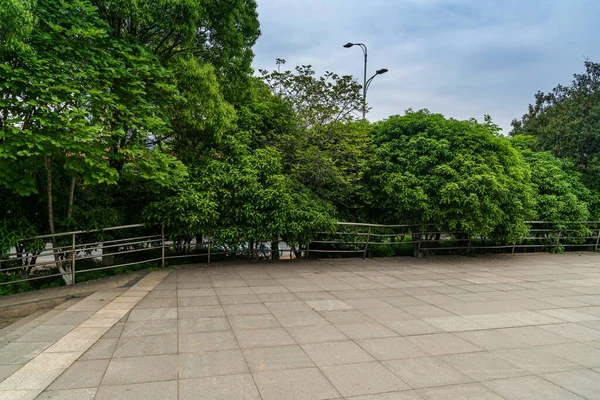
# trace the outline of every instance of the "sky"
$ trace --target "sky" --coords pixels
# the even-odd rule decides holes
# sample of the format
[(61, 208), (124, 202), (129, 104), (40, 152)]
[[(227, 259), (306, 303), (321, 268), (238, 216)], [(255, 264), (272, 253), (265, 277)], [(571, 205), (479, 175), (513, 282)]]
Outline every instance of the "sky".
[(522, 117), (537, 91), (548, 91), (560, 83), (567, 84), (575, 73), (583, 72), (585, 58), (600, 63), (600, 48), (597, 41), (600, 36), (600, 1), (593, 0), (301, 0), (257, 0), (262, 34), (254, 48), (254, 69), (276, 69), (275, 58), (287, 59), (286, 68), (291, 69), (296, 65), (312, 65), (318, 74), (330, 71), (343, 75), (354, 75), (362, 84), (363, 56), (360, 47), (342, 48), (346, 42), (361, 42), (368, 46), (368, 77), (381, 68), (387, 68), (389, 72), (375, 78), (368, 91), (367, 101), (372, 109), (368, 115), (370, 121), (380, 120), (392, 115), (403, 114), (406, 109), (426, 109), (459, 119), (475, 118), (481, 121), (486, 113), (508, 134), (511, 120)]

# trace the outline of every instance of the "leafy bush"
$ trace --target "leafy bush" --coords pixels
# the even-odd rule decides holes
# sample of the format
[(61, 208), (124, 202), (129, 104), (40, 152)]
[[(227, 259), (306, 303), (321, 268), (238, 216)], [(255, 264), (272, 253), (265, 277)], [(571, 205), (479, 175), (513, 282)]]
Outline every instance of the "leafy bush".
[[(12, 284), (4, 285), (0, 286), (0, 295), (6, 295), (19, 293), (33, 290), (33, 288), (29, 282), (19, 282)], [(11, 275), (0, 273), (0, 283), (3, 283), (13, 281), (17, 281), (23, 278), (18, 275)]]

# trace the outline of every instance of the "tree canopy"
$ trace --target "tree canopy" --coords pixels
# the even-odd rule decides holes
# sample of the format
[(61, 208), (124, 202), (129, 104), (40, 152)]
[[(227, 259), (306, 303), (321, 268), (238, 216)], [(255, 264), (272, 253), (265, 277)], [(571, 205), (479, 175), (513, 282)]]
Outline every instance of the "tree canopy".
[(535, 96), (535, 103), (530, 105), (527, 113), (519, 120), (515, 119), (512, 124), (513, 128), (510, 135), (532, 135), (538, 139), (536, 143), (537, 149), (551, 151), (555, 156), (570, 160), (578, 171), (582, 173), (582, 180), (591, 188), (600, 192), (600, 63), (585, 61), (585, 73), (575, 74), (573, 80), (567, 85), (558, 84), (550, 93), (538, 92)]
[(554, 223), (586, 221), (596, 218), (591, 212), (598, 211), (594, 208), (598, 203), (597, 195), (582, 183), (580, 173), (575, 170), (574, 166), (570, 161), (558, 158), (548, 151), (543, 152), (535, 151), (537, 139), (531, 136), (519, 135), (510, 140), (520, 151), (529, 165), (531, 172), (531, 179), (536, 201), (535, 212), (535, 219), (541, 221), (556, 222)]
[(374, 125), (374, 140), (376, 147), (374, 159), (365, 178), (369, 189), (367, 196), (370, 207), (370, 218), (380, 223), (435, 224), (439, 230), (452, 231), (459, 230), (473, 236), (495, 236), (513, 238), (523, 235), (528, 229), (523, 222), (533, 216), (534, 197), (530, 182), (530, 174), (526, 162), (510, 144), (510, 140), (495, 135), (487, 125), (472, 121), (459, 121), (423, 110), (414, 112), (409, 110), (405, 116), (393, 116)]

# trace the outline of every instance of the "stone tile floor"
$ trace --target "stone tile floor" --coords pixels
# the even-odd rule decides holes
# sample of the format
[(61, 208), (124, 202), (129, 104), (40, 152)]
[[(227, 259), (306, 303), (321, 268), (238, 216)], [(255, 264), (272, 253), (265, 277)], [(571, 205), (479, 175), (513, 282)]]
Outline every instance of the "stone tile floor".
[(451, 258), (349, 259), (179, 268), (171, 272), (153, 272), (129, 289), (109, 289), (40, 315), (20, 328), (0, 333), (0, 399), (130, 399), (301, 400), (338, 399), (367, 400), (466, 399), (600, 399), (600, 254), (578, 254)]

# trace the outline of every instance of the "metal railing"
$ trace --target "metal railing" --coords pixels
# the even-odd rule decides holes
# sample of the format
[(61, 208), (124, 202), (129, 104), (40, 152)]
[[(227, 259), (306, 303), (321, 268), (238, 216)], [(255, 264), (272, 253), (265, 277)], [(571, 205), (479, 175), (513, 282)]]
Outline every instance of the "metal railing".
[[(186, 259), (198, 259), (211, 264), (211, 258), (219, 256), (234, 257), (245, 257), (251, 254), (258, 258), (270, 258), (273, 250), (266, 244), (267, 240), (259, 241), (250, 248), (245, 241), (230, 246), (225, 243), (214, 243), (214, 239), (210, 234), (206, 237), (198, 236), (188, 237), (186, 241), (181, 238), (169, 240), (163, 226), (150, 226), (142, 224), (134, 224), (94, 230), (66, 232), (32, 237), (20, 241), (22, 250), (0, 256), (0, 274), (9, 275), (20, 279), (9, 280), (4, 282), (0, 281), (0, 286), (50, 278), (63, 277), (66, 284), (76, 283), (78, 274), (137, 265), (155, 263), (164, 268), (168, 260)], [(140, 257), (115, 264), (104, 261), (127, 255), (140, 255), (137, 253), (147, 253)], [(103, 260), (97, 266), (78, 268), (82, 261), (94, 261)], [(288, 249), (291, 258), (296, 249), (292, 247)], [(284, 250), (279, 250), (280, 257)]]
[(553, 223), (542, 221), (527, 221), (530, 229), (525, 236), (512, 242), (507, 242), (496, 238), (472, 237), (460, 231), (440, 231), (432, 224), (422, 225), (412, 224), (390, 225), (360, 223), (338, 222), (336, 232), (318, 232), (307, 248), (307, 259), (311, 253), (362, 254), (363, 258), (367, 258), (370, 250), (376, 246), (412, 246), (413, 255), (419, 255), (425, 252), (448, 252), (468, 254), (475, 251), (490, 250), (514, 253), (530, 250), (543, 251), (557, 251), (567, 248), (577, 248), (581, 250), (596, 251), (600, 248), (600, 221), (593, 221)]
[[(119, 255), (153, 251), (165, 246), (164, 234), (149, 232), (140, 235), (139, 231), (148, 228), (143, 224), (133, 224), (86, 231), (76, 231), (37, 236), (30, 238), (22, 239), (19, 243), (38, 243), (28, 246), (23, 244), (24, 251), (18, 251), (3, 255), (0, 259), (0, 273), (9, 274), (16, 274), (21, 273), (22, 279), (0, 282), (0, 286), (35, 280), (57, 277), (62, 277), (68, 285), (75, 283), (77, 274), (161, 261), (164, 267), (164, 253), (159, 257), (147, 257), (134, 261), (77, 270), (77, 264), (81, 261), (102, 259)], [(110, 237), (110, 233), (118, 232), (117, 236), (123, 236), (123, 231), (132, 231), (137, 234), (126, 234), (125, 237), (100, 239), (93, 241), (85, 241), (86, 236), (106, 236)], [(46, 273), (57, 268), (59, 272), (51, 273)], [(56, 247), (50, 243), (57, 243)]]
[[(117, 268), (155, 263), (164, 268), (168, 260), (183, 259), (199, 259), (209, 264), (213, 256), (244, 256), (251, 253), (267, 259), (274, 249), (265, 250), (264, 244), (269, 241), (257, 241), (257, 248), (244, 248), (239, 243), (231, 247), (212, 237), (195, 237), (198, 242), (191, 240), (168, 240), (164, 227), (134, 224), (87, 231), (77, 231), (38, 236), (21, 240), (20, 250), (0, 256), (0, 274), (9, 275), (17, 279), (0, 282), (0, 286), (48, 278), (62, 277), (68, 285), (75, 283), (78, 274)], [(424, 252), (449, 252), (469, 254), (474, 251), (488, 250), (511, 252), (534, 250), (557, 250), (561, 248), (575, 248), (598, 251), (600, 247), (600, 221), (590, 221), (575, 223), (551, 223), (540, 221), (527, 222), (530, 227), (528, 234), (519, 240), (511, 243), (502, 242), (492, 238), (475, 238), (458, 231), (443, 232), (435, 229), (434, 225), (386, 225), (359, 223), (338, 222), (336, 232), (317, 232), (304, 249), (289, 248), (290, 256), (309, 258), (310, 254), (343, 253), (361, 255), (366, 258), (375, 246), (412, 246), (416, 256)], [(101, 263), (81, 267), (81, 262), (102, 259)], [(111, 260), (118, 256), (121, 262), (114, 265)], [(136, 256), (129, 260), (122, 255)], [(49, 245), (52, 240), (55, 246)]]

